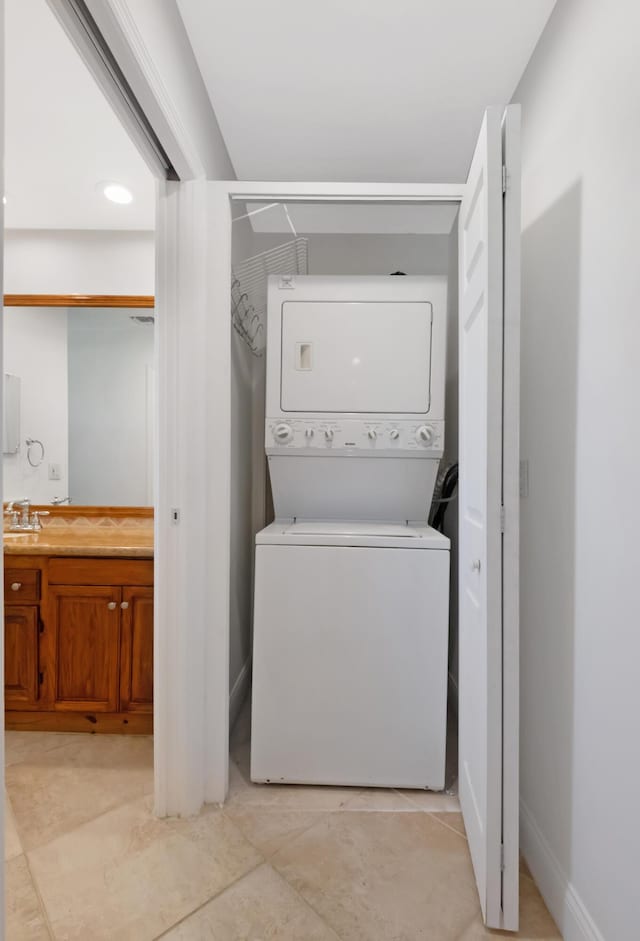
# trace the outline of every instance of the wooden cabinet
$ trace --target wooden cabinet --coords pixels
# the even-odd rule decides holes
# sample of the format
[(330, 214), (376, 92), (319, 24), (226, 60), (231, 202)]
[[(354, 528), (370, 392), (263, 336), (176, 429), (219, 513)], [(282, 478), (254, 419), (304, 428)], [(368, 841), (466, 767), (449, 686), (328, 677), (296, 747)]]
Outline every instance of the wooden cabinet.
[(51, 664), (53, 675), (51, 686), (53, 693), (52, 707), (57, 710), (89, 710), (99, 712), (118, 712), (120, 630), (121, 624), (121, 592), (119, 588), (96, 586), (51, 586), (49, 590), (49, 622), (46, 627), (53, 632), (55, 655)]
[(123, 588), (120, 678), (120, 706), (123, 711), (152, 713), (153, 707), (153, 589), (142, 587)]
[(39, 697), (39, 627), (38, 608), (34, 606), (24, 606), (12, 605), (5, 608), (4, 656), (5, 660), (5, 703), (6, 707), (26, 708), (35, 707)]
[[(17, 569), (5, 568), (5, 676), (6, 728), (148, 732), (152, 730), (153, 694), (153, 562), (145, 560), (62, 558), (32, 558), (33, 568), (29, 569), (27, 556), (16, 561)], [(7, 604), (17, 595), (21, 601), (34, 600), (40, 604)]]
[(41, 625), (39, 604), (41, 596), (41, 568), (21, 559), (4, 569), (5, 635), (5, 704), (10, 708), (30, 710), (39, 708), (41, 677), (39, 664), (40, 654), (40, 642), (39, 637)]

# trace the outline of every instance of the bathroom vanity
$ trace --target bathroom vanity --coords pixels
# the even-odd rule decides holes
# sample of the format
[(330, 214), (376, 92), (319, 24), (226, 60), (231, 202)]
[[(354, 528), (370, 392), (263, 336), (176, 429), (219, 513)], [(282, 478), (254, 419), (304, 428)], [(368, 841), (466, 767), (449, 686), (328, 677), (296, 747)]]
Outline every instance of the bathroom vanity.
[(5, 725), (6, 729), (146, 733), (152, 732), (153, 712), (153, 520), (113, 516), (69, 517), (69, 511), (61, 518), (54, 517), (40, 532), (31, 534), (4, 533), (5, 647)]

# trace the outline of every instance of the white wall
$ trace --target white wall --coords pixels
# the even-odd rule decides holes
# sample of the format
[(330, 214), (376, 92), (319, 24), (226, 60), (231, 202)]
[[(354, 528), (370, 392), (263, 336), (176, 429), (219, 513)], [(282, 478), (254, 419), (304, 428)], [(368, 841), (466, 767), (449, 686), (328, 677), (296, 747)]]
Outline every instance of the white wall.
[(4, 232), (4, 292), (11, 294), (114, 294), (153, 295), (155, 278), (155, 232), (144, 231), (12, 229)]
[(150, 390), (154, 382), (154, 325), (137, 323), (130, 318), (132, 314), (149, 314), (145, 310), (71, 308), (68, 312), (69, 463), (69, 492), (75, 505), (140, 506), (153, 503), (149, 485), (152, 463), (151, 450), (152, 400)]
[[(309, 273), (316, 275), (386, 275), (400, 269), (409, 275), (425, 275), (446, 274), (448, 269), (448, 235), (310, 234), (309, 238)], [(256, 251), (262, 251), (286, 241), (292, 236), (256, 234)]]
[(638, 53), (640, 6), (633, 0), (561, 0), (513, 98), (523, 105), (523, 222), (522, 457), (530, 462), (530, 495), (522, 501), (521, 573), (522, 721), (521, 731), (522, 837), (525, 853), (565, 938), (631, 941), (638, 936), (638, 854), (640, 819), (636, 806), (640, 773), (640, 637), (637, 599), (640, 511), (634, 490), (640, 458), (640, 318), (637, 310), (640, 293), (636, 222), (640, 215), (640, 80)]
[[(4, 371), (17, 375), (21, 380), (20, 434), (22, 443), (18, 454), (3, 456), (4, 483), (3, 496), (4, 501), (28, 497), (33, 503), (50, 503), (53, 496), (66, 496), (68, 492), (68, 419), (67, 374), (67, 310), (63, 308), (18, 308), (4, 308)], [(27, 459), (26, 436), (41, 440), (45, 448), (45, 459), (38, 468), (31, 467)], [(61, 466), (62, 476), (59, 481), (48, 481), (48, 466), (51, 461)], [(34, 462), (40, 458), (40, 449), (35, 445), (31, 452)]]

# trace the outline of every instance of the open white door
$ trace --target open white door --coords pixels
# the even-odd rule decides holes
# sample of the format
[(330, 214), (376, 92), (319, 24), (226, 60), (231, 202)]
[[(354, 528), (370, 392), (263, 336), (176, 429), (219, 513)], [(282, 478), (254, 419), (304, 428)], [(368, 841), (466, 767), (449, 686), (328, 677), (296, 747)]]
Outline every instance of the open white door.
[(498, 109), (487, 109), (473, 159), (459, 215), (460, 403), (459, 631), (459, 775), (460, 798), (484, 919), (489, 927), (518, 930), (518, 609), (519, 315), (519, 175), (519, 106), (510, 106), (503, 117)]

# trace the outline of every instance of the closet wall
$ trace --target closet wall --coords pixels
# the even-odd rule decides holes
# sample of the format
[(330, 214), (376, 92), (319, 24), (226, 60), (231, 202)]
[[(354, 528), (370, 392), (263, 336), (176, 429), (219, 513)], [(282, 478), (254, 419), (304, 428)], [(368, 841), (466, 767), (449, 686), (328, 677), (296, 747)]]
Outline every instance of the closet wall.
[[(256, 393), (256, 379), (260, 369), (258, 362), (236, 331), (231, 329), (231, 487), (230, 504), (231, 526), (230, 561), (230, 724), (233, 724), (248, 688), (251, 650), (252, 591), (253, 578), (254, 489), (260, 465), (254, 466), (256, 452), (254, 428), (259, 410), (259, 397)], [(241, 261), (258, 252), (250, 221), (245, 218), (233, 224), (232, 263)], [(236, 205), (233, 215), (240, 215), (245, 211)]]

